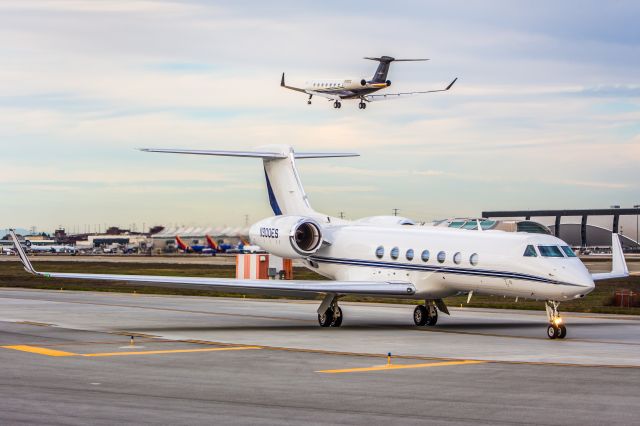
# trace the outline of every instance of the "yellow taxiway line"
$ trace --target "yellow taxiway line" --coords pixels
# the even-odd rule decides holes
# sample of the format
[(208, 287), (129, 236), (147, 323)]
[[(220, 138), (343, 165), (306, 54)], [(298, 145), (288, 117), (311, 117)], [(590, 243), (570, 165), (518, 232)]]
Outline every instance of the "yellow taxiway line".
[(262, 349), (258, 346), (243, 346), (233, 347), (211, 348), (186, 349), (164, 350), (140, 351), (113, 352), (97, 353), (81, 354), (63, 351), (40, 347), (25, 345), (13, 345), (11, 346), (2, 346), (2, 348), (43, 355), (57, 357), (68, 357), (73, 356), (96, 357), (122, 356), (137, 355), (149, 355), (160, 354), (183, 353), (208, 352), (223, 351), (246, 350), (253, 350)]
[(365, 372), (374, 371), (382, 371), (403, 369), (424, 368), (458, 365), (479, 364), (487, 362), (485, 361), (465, 360), (463, 361), (450, 361), (430, 363), (408, 364), (390, 364), (368, 367), (343, 369), (321, 370), (316, 372), (321, 373), (336, 374), (343, 373)]

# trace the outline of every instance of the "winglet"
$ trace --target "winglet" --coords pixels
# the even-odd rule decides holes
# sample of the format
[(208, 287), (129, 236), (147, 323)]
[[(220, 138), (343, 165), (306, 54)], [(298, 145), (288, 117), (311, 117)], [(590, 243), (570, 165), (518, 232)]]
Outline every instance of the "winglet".
[(29, 273), (36, 275), (38, 275), (37, 271), (33, 267), (22, 246), (19, 241), (14, 229), (10, 229), (9, 231), (15, 246), (16, 252), (20, 259), (22, 263), (25, 270)]
[(621, 243), (618, 233), (612, 233), (612, 268), (611, 272), (601, 273), (595, 273), (591, 275), (594, 281), (618, 278), (624, 278), (629, 276), (628, 268), (625, 260)]
[(456, 77), (446, 88), (445, 90), (449, 90), (454, 84), (457, 80), (458, 78)]
[(281, 79), (281, 84), (280, 82), (281, 87), (284, 87), (285, 85), (285, 74), (283, 71)]

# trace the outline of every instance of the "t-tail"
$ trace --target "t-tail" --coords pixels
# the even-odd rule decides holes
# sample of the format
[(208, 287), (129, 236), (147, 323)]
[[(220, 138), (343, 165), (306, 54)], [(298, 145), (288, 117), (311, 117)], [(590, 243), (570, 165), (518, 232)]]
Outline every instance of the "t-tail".
[(398, 59), (388, 56), (382, 56), (380, 57), (365, 57), (364, 59), (372, 60), (379, 62), (377, 69), (370, 83), (386, 83), (389, 70), (391, 62), (398, 62), (421, 61), (426, 61), (430, 59)]
[(253, 158), (262, 158), (265, 175), (266, 186), (269, 202), (275, 215), (297, 215), (311, 217), (318, 217), (323, 216), (313, 210), (305, 192), (296, 167), (296, 159), (344, 157), (352, 157), (360, 155), (356, 153), (322, 152), (294, 152), (293, 148), (287, 145), (271, 145), (257, 148), (256, 151), (223, 151), (143, 148), (142, 151), (149, 152), (200, 155), (221, 156)]

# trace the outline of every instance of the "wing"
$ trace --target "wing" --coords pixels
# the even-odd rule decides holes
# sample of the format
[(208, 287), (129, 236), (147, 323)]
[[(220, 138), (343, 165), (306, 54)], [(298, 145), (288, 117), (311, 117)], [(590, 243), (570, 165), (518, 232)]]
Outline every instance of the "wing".
[(331, 293), (341, 295), (357, 294), (362, 295), (397, 296), (411, 295), (415, 293), (415, 287), (409, 282), (340, 281), (282, 280), (246, 280), (214, 278), (162, 276), (76, 273), (41, 272), (35, 270), (21, 245), (14, 231), (10, 230), (11, 235), (19, 257), (26, 271), (37, 276), (52, 278), (109, 281), (120, 281), (142, 283), (163, 286), (174, 286), (203, 288), (233, 292), (259, 294), (326, 294)]
[(377, 101), (394, 99), (421, 94), (431, 93), (442, 92), (450, 90), (457, 80), (456, 77), (446, 88), (442, 89), (423, 91), (404, 92), (396, 93), (376, 94), (368, 95), (364, 96), (366, 101)]
[(308, 92), (304, 89), (286, 85), (285, 82), (285, 73), (283, 73), (281, 79), (281, 84), (280, 82), (281, 87), (300, 92), (306, 93)]
[(628, 268), (624, 256), (618, 233), (612, 233), (612, 268), (611, 272), (603, 273), (593, 273), (591, 278), (595, 281), (618, 278), (624, 278), (629, 276)]

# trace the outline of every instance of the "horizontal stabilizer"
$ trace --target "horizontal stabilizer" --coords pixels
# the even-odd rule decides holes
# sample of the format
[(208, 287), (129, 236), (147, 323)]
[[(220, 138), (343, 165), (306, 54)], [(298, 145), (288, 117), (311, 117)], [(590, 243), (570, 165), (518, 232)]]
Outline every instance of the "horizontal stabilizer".
[(406, 61), (404, 62), (413, 61), (426, 61), (431, 60), (427, 58), (405, 59), (398, 59), (386, 56), (382, 56), (384, 57), (364, 57), (364, 59), (376, 61), (381, 62), (391, 62)]
[[(219, 156), (242, 157), (252, 158), (277, 159), (287, 158), (287, 155), (280, 152), (258, 151), (233, 151), (209, 150), (168, 149), (146, 148), (142, 148), (139, 150), (147, 152), (183, 154)], [(350, 152), (297, 152), (293, 154), (297, 159), (314, 158), (352, 157), (359, 156), (359, 154)]]
[(611, 272), (603, 273), (593, 273), (592, 278), (594, 281), (629, 277), (629, 271), (624, 256), (619, 236), (617, 233), (612, 233), (612, 268)]

